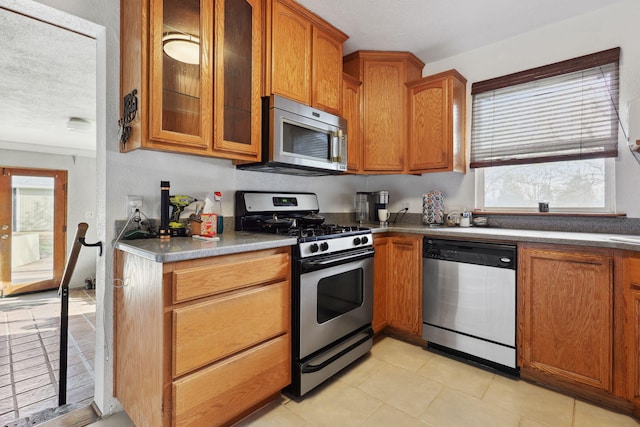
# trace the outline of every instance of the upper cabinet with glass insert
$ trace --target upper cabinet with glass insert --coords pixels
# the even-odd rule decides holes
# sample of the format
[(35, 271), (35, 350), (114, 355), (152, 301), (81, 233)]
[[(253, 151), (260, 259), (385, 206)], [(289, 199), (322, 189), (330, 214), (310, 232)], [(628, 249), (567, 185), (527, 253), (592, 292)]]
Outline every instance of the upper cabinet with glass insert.
[(129, 124), (128, 139), (121, 138), (121, 151), (125, 152), (139, 148), (151, 149), (243, 160), (259, 160), (260, 124), (262, 6), (260, 0), (188, 0), (176, 1), (151, 0), (121, 3), (121, 93), (123, 98), (136, 89), (137, 108), (135, 119)]

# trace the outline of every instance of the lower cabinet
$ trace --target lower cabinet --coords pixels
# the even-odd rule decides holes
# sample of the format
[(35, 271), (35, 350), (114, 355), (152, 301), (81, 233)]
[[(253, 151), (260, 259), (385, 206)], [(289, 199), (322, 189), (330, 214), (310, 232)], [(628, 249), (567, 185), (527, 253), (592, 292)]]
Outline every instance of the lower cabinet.
[(115, 290), (115, 395), (137, 426), (209, 426), (228, 425), (277, 394), (291, 382), (290, 323), (290, 251), (288, 247), (163, 264), (154, 262), (129, 253), (118, 252), (115, 261), (115, 275), (123, 278), (123, 286)]
[(613, 256), (611, 251), (576, 247), (521, 245), (519, 249), (519, 297), (518, 312), (519, 360), (523, 376), (541, 374), (548, 374), (554, 378), (607, 391), (612, 391), (613, 303)]
[(232, 416), (243, 413), (247, 408), (268, 398), (290, 382), (291, 365), (289, 356), (290, 352), (288, 337), (280, 336), (231, 357), (173, 382), (172, 387), (173, 426), (201, 426), (218, 425)]
[[(421, 235), (404, 235), (400, 234), (381, 238), (374, 238), (376, 257), (374, 266), (375, 274), (374, 297), (374, 330), (381, 329), (386, 325), (390, 327), (392, 332), (397, 332), (410, 339), (421, 339), (422, 313), (421, 305), (422, 301), (422, 270)], [(385, 311), (380, 302), (375, 302), (376, 298), (384, 298)]]
[(522, 377), (623, 412), (640, 416), (640, 252), (578, 246), (519, 244), (518, 249), (519, 264), (518, 305), (518, 354)]
[(635, 417), (640, 417), (640, 252), (625, 252), (621, 260), (622, 268), (621, 275), (622, 299), (621, 303), (622, 315), (616, 318), (622, 325), (620, 337), (621, 343), (615, 347), (624, 351), (621, 364), (620, 375), (615, 376), (623, 383), (620, 389), (624, 397), (632, 403)]

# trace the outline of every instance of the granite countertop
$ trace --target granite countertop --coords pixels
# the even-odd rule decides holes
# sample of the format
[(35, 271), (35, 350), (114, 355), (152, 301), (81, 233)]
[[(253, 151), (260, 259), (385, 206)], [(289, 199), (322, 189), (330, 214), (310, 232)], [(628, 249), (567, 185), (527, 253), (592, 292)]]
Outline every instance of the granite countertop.
[(422, 225), (407, 225), (382, 228), (373, 228), (373, 233), (392, 232), (418, 234), (439, 238), (448, 238), (498, 241), (508, 243), (526, 242), (573, 245), (595, 247), (613, 248), (636, 251), (640, 251), (640, 236), (604, 233), (590, 233), (534, 230), (494, 228), (473, 226), (469, 227), (430, 227)]
[[(171, 262), (237, 253), (295, 245), (297, 241), (296, 238), (270, 234), (234, 231), (225, 231), (220, 237), (220, 241), (208, 241), (196, 240), (189, 237), (172, 238), (168, 240), (153, 239), (123, 240), (117, 242), (114, 248), (157, 262)], [(372, 232), (376, 234), (390, 232), (417, 234), (434, 237), (496, 241), (508, 243), (527, 242), (588, 246), (640, 251), (640, 236), (602, 233), (586, 233), (476, 227), (431, 227), (420, 225), (405, 225), (403, 226), (381, 227), (372, 226)]]
[(244, 232), (232, 230), (221, 233), (219, 241), (209, 241), (197, 240), (190, 237), (175, 237), (165, 240), (158, 239), (122, 240), (115, 243), (115, 248), (157, 262), (171, 262), (245, 252), (293, 245), (297, 242), (296, 238), (285, 236), (279, 236), (271, 234)]

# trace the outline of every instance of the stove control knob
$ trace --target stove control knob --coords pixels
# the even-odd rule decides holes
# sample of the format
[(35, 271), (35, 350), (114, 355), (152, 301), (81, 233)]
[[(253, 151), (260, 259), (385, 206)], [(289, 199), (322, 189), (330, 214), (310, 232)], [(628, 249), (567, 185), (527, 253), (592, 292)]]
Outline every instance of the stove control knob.
[(353, 241), (353, 244), (356, 246), (361, 244), (361, 240), (360, 237), (355, 237)]
[(364, 236), (363, 236), (361, 240), (362, 244), (367, 244), (369, 240), (368, 241), (368, 237)]
[(328, 243), (326, 242), (322, 242), (320, 245), (320, 250), (323, 251), (327, 251), (329, 247)]
[(309, 247), (309, 248), (312, 253), (318, 252), (319, 249), (318, 244), (314, 243)]

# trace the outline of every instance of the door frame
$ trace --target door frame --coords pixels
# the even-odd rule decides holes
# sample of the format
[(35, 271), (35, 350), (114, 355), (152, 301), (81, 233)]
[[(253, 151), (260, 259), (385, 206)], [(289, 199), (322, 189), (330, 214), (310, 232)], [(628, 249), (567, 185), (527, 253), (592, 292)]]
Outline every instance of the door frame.
[[(107, 228), (107, 148), (107, 142), (118, 141), (118, 131), (111, 124), (118, 121), (118, 109), (113, 107), (120, 104), (118, 72), (114, 72), (113, 64), (117, 63), (119, 42), (111, 37), (119, 22), (119, 9), (115, 11), (118, 15), (115, 19), (111, 16), (96, 17), (94, 2), (70, 2), (58, 4), (56, 8), (35, 1), (19, 2), (12, 0), (0, 0), (0, 7), (72, 31), (94, 38), (96, 42), (97, 55), (96, 84), (97, 97), (96, 136), (97, 179), (96, 236), (97, 240), (108, 241), (115, 237), (115, 232)], [(113, 255), (108, 251), (96, 260), (96, 331), (101, 331), (96, 337), (95, 372), (96, 370), (94, 403), (102, 414), (108, 414), (118, 411), (121, 405), (113, 395), (113, 317), (112, 313), (113, 299), (111, 288), (107, 288), (107, 283), (113, 282)]]
[(13, 284), (11, 280), (11, 238), (5, 239), (0, 239), (0, 285), (0, 296), (6, 296), (21, 293), (41, 291), (58, 287), (61, 281), (64, 270), (66, 249), (67, 211), (67, 188), (68, 174), (66, 170), (11, 167), (0, 166), (0, 225), (9, 224), (9, 230), (3, 230), (3, 234), (8, 233), (11, 237), (13, 222), (12, 213), (13, 199), (11, 180), (11, 176), (28, 176), (49, 177), (54, 179), (54, 213), (53, 236), (54, 240), (53, 251), (53, 279), (42, 280), (18, 284)]

